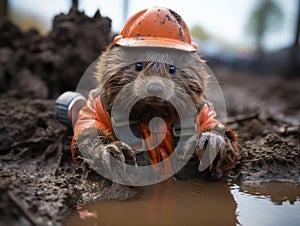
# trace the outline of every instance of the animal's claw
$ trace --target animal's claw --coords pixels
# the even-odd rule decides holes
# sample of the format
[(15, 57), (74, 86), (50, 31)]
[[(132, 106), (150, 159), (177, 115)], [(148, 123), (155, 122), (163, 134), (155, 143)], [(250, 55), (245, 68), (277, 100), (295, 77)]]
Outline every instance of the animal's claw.
[(110, 143), (115, 146), (120, 151), (124, 157), (124, 160), (122, 162), (126, 163), (125, 162), (125, 160), (126, 160), (131, 159), (133, 162), (135, 166), (137, 166), (136, 157), (136, 152), (127, 144), (123, 142), (119, 141), (115, 141), (115, 142)]
[[(198, 143), (196, 147), (195, 154), (198, 157), (199, 161), (199, 171), (203, 171), (204, 170), (208, 167), (210, 166), (210, 169), (212, 169), (214, 160), (217, 156), (219, 153), (223, 153), (225, 150), (225, 141), (223, 137), (217, 134), (210, 132), (206, 132), (202, 133), (198, 141)], [(220, 155), (223, 156), (223, 154)]]
[(205, 132), (203, 133), (202, 133), (200, 138), (199, 141), (198, 145), (200, 149), (205, 149), (207, 146), (208, 145), (213, 149), (217, 151), (217, 152), (225, 148), (225, 142), (223, 137), (217, 134), (210, 132)]
[[(92, 161), (95, 168), (102, 167), (107, 171), (110, 172), (112, 169), (112, 159), (110, 158), (115, 158), (119, 161), (123, 163), (126, 163), (126, 160), (131, 159), (136, 167), (137, 166), (136, 157), (136, 155), (133, 149), (128, 145), (120, 141), (115, 141), (108, 144), (99, 146), (93, 151), (93, 155), (94, 161)], [(127, 164), (122, 164), (122, 169), (125, 170), (126, 166), (126, 165)]]
[(118, 160), (124, 163), (125, 163), (125, 157), (123, 153), (121, 148), (117, 145), (115, 143), (111, 143), (106, 145), (105, 144), (104, 149), (110, 153)]

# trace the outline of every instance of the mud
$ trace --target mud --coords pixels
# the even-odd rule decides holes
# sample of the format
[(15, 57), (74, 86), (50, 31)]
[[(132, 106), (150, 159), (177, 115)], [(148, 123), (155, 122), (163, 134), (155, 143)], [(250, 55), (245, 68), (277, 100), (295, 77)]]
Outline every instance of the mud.
[(101, 53), (112, 40), (113, 35), (111, 31), (111, 20), (106, 17), (102, 17), (98, 10), (92, 19), (73, 7), (67, 15), (61, 14), (56, 16), (53, 21), (53, 29), (45, 36), (40, 36), (36, 30), (30, 30), (24, 33), (7, 19), (1, 19), (0, 24), (0, 61), (1, 65), (0, 72), (0, 93), (7, 92), (12, 96), (22, 98), (25, 94), (27, 97), (40, 98), (56, 97), (61, 93), (68, 90), (73, 90), (77, 85), (82, 75), (86, 69)]
[(0, 27), (0, 141), (0, 225), (61, 225), (67, 215), (80, 203), (87, 203), (110, 199), (123, 199), (132, 197), (136, 193), (127, 187), (112, 183), (74, 164), (70, 154), (70, 143), (72, 136), (72, 131), (59, 123), (54, 114), (54, 97), (66, 90), (74, 90), (81, 76), (90, 63), (94, 61), (112, 40), (112, 34), (110, 30), (111, 22), (109, 18), (103, 17), (97, 11), (92, 19), (75, 9), (71, 9), (67, 15), (60, 14), (54, 18), (53, 29), (47, 36), (41, 36), (34, 30), (23, 32), (8, 20), (1, 18)]
[[(112, 199), (126, 199), (136, 195), (137, 190), (110, 182), (72, 162), (69, 147), (73, 131), (57, 122), (53, 109), (55, 96), (66, 90), (74, 90), (78, 80), (84, 71), (111, 41), (110, 20), (97, 13), (92, 19), (74, 9), (67, 15), (58, 15), (54, 20), (53, 30), (44, 38), (33, 30), (23, 33), (17, 27), (7, 20), (1, 21), (0, 30), (0, 145), (0, 225), (62, 225), (65, 219), (78, 205)], [(212, 68), (221, 84), (229, 113), (228, 125), (240, 133), (240, 143), (246, 154), (241, 171), (232, 173), (228, 180), (238, 181), (246, 185), (265, 181), (280, 180), (299, 182), (300, 172), (300, 101), (300, 78), (291, 80), (273, 75), (263, 77), (258, 74), (255, 75), (223, 68)]]
[(72, 136), (72, 131), (59, 123), (54, 114), (54, 100), (39, 100), (7, 98), (0, 99), (0, 118), (1, 122), (0, 127), (1, 132), (0, 135), (0, 191), (0, 210), (1, 214), (0, 225), (60, 225), (66, 217), (77, 204), (82, 203), (87, 203), (110, 199), (123, 199), (132, 197), (135, 193), (130, 188), (112, 183), (93, 173), (76, 166), (73, 162), (70, 155), (70, 143)]
[(300, 88), (300, 78), (288, 79), (274, 75), (264, 76), (260, 77), (239, 72), (232, 73), (225, 70), (220, 71), (216, 70), (216, 75), (219, 79), (226, 100), (228, 113), (228, 125), (239, 132), (239, 142), (246, 153), (244, 164), (239, 176), (243, 182), (253, 183), (257, 183), (261, 181), (280, 180), (296, 182), (300, 182), (300, 109), (299, 104)]

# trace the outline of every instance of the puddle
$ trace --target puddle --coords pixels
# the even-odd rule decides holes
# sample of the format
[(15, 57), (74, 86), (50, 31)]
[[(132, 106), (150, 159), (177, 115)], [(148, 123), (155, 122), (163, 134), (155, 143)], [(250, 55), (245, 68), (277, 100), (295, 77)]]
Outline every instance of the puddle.
[(256, 187), (248, 186), (229, 185), (221, 182), (206, 182), (198, 180), (189, 180), (185, 181), (166, 181), (156, 185), (134, 188), (139, 191), (139, 195), (133, 199), (125, 200), (117, 200), (107, 201), (82, 207), (81, 212), (85, 217), (83, 221), (77, 212), (70, 216), (65, 224), (74, 226), (79, 225), (119, 225), (170, 225), (174, 226), (179, 225), (250, 225), (300, 225), (300, 184), (278, 182), (266, 183)]
[(300, 226), (300, 184), (284, 182), (270, 182), (268, 183), (263, 183), (259, 186), (248, 186), (244, 185), (240, 187), (236, 185), (232, 186), (232, 193), (236, 202), (238, 203), (238, 207), (236, 213), (239, 222), (243, 225), (258, 225), (269, 226), (290, 225)]

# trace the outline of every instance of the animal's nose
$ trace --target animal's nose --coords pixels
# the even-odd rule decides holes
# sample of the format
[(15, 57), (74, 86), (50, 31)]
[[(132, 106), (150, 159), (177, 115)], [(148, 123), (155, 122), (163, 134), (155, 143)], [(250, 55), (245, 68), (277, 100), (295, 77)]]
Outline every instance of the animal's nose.
[(157, 82), (153, 83), (151, 83), (147, 86), (147, 90), (150, 94), (157, 95), (162, 94), (164, 89), (162, 84)]

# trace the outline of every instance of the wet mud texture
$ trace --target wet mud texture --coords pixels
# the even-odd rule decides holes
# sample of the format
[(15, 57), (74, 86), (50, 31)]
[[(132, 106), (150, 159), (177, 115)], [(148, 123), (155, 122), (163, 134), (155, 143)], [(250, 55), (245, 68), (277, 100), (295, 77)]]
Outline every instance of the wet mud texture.
[[(86, 68), (111, 41), (110, 20), (97, 13), (92, 19), (74, 9), (67, 15), (58, 15), (54, 20), (53, 30), (45, 37), (40, 36), (36, 31), (22, 32), (8, 20), (2, 20), (0, 24), (0, 169), (0, 225), (62, 225), (67, 215), (79, 205), (109, 199), (124, 199), (132, 197), (136, 194), (134, 189), (107, 181), (100, 176), (75, 165), (72, 161), (70, 153), (70, 145), (72, 131), (57, 121), (53, 109), (55, 96), (66, 90), (74, 90), (78, 80)], [(240, 181), (250, 183), (275, 179), (295, 181), (299, 181), (300, 151), (300, 128), (299, 124), (300, 106), (298, 102), (300, 79), (288, 80), (281, 77), (270, 76), (246, 75), (237, 71), (231, 71), (225, 68), (212, 68), (221, 83), (229, 113), (229, 126), (240, 132), (240, 143), (246, 154), (241, 171), (231, 173)]]
[(299, 104), (300, 90), (300, 78), (289, 79), (273, 75), (266, 76), (252, 75), (244, 73), (217, 69), (216, 74), (222, 88), (227, 106), (228, 116), (228, 125), (239, 133), (239, 142), (245, 153), (245, 157), (242, 169), (239, 173), (239, 178), (242, 183), (258, 183), (262, 181), (281, 180), (285, 181), (300, 182), (300, 108)]
[(100, 176), (76, 166), (71, 159), (70, 150), (70, 143), (72, 136), (72, 131), (58, 122), (55, 117), (53, 110), (54, 104), (54, 100), (40, 100), (24, 99), (20, 100), (13, 98), (1, 98), (0, 103), (0, 119), (2, 123), (0, 125), (0, 196), (0, 225), (60, 225), (68, 214), (80, 203), (87, 203), (110, 199), (123, 199), (132, 197), (135, 193), (132, 189), (105, 180)]
[(23, 32), (8, 20), (2, 17), (0, 21), (0, 158), (0, 225), (61, 225), (68, 214), (79, 204), (99, 201), (106, 199), (123, 199), (131, 197), (136, 193), (132, 189), (109, 182), (99, 176), (75, 166), (70, 156), (70, 143), (72, 136), (72, 131), (59, 123), (54, 114), (54, 105), (55, 97), (66, 90), (75, 90), (77, 83), (86, 69), (101, 53), (112, 40), (111, 25), (111, 19), (101, 16), (99, 10), (92, 19), (72, 8), (67, 15), (61, 14), (54, 18), (52, 31), (47, 36), (41, 36), (34, 30)]

